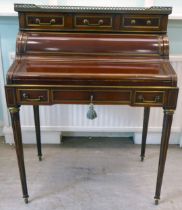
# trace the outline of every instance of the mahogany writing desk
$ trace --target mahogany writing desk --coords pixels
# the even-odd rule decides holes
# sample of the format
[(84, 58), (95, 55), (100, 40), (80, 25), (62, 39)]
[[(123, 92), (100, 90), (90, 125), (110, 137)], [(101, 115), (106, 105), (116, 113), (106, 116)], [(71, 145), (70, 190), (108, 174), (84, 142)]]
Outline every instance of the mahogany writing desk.
[(164, 110), (164, 115), (158, 171), (155, 197), (156, 205), (160, 197), (161, 187), (173, 115), (176, 105), (178, 92), (176, 75), (169, 61), (169, 49), (168, 38), (166, 34), (167, 30), (168, 15), (172, 12), (170, 7), (132, 8), (116, 8), (82, 7), (40, 6), (25, 4), (15, 4), (15, 11), (18, 11), (20, 31), (17, 37), (16, 54), (16, 58), (9, 70), (7, 76), (6, 95), (8, 107), (11, 115), (13, 131), (19, 168), (23, 194), (26, 203), (28, 203), (28, 195), (24, 163), (21, 130), (19, 115), (20, 105), (33, 105), (36, 131), (38, 154), (40, 161), (42, 156), (41, 149), (40, 127), (39, 116), (39, 105), (66, 104), (87, 104), (91, 103), (91, 112), (94, 111), (93, 104), (108, 104), (138, 106), (144, 107), (144, 117), (142, 141), (141, 156), (142, 161), (144, 158), (150, 107), (162, 107)]

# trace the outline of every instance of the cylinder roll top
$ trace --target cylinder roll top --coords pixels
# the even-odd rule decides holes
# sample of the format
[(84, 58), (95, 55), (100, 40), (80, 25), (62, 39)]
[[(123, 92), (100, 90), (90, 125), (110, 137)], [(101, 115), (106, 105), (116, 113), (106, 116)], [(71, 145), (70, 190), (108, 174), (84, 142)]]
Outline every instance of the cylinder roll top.
[(150, 35), (132, 34), (100, 34), (70, 33), (59, 33), (55, 34), (46, 32), (31, 32), (23, 33), (23, 32), (18, 35), (17, 42), (17, 55), (32, 55), (49, 54), (53, 55), (70, 54), (70, 55), (77, 54), (89, 54), (102, 55), (106, 54), (113, 55), (120, 55), (125, 56), (129, 55), (138, 56), (168, 56), (168, 39), (166, 36), (158, 35)]

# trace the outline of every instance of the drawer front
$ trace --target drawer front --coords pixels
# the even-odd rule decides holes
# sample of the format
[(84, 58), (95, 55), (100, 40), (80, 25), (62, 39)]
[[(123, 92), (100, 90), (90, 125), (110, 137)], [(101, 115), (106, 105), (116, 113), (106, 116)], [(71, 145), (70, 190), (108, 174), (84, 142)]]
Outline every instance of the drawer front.
[(86, 104), (90, 103), (92, 97), (93, 101), (93, 103), (100, 104), (130, 104), (131, 98), (131, 91), (124, 91), (126, 90), (121, 91), (115, 90), (117, 91), (111, 91), (97, 90), (91, 91), (93, 90), (53, 90), (52, 93), (52, 102), (55, 103), (65, 103), (80, 104), (84, 103)]
[(100, 15), (75, 15), (74, 20), (74, 24), (75, 28), (86, 29), (101, 29), (108, 28), (106, 29), (111, 28), (112, 30), (112, 16)]
[(163, 105), (164, 103), (164, 93), (166, 92), (160, 91), (136, 91), (135, 93), (134, 100), (134, 104), (137, 105), (144, 105), (144, 104), (148, 105), (152, 105), (156, 106)]
[(18, 89), (17, 92), (18, 90), (17, 96), (18, 98), (17, 99), (19, 103), (24, 104), (48, 104), (49, 102), (49, 92), (48, 90), (40, 89), (30, 89), (32, 90), (26, 89)]
[(159, 16), (145, 16), (127, 15), (122, 17), (121, 26), (122, 29), (138, 31), (149, 30), (160, 30), (161, 26), (161, 17)]
[(60, 15), (61, 16), (50, 15), (51, 14), (47, 15), (27, 15), (26, 18), (26, 25), (29, 27), (43, 28), (58, 27), (64, 27), (64, 16)]

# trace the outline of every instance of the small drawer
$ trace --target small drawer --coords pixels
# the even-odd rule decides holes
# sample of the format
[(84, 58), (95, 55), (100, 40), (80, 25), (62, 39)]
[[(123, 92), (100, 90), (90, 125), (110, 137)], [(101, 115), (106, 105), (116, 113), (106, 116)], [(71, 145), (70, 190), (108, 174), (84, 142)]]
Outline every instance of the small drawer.
[(93, 16), (85, 15), (77, 15), (73, 18), (75, 19), (74, 24), (76, 28), (80, 27), (89, 28), (112, 28), (112, 16), (98, 15), (91, 15)]
[(162, 91), (137, 91), (136, 90), (135, 95), (134, 101), (135, 105), (140, 105), (144, 104), (149, 105), (162, 105), (164, 102), (164, 92)]
[(47, 104), (49, 101), (49, 92), (48, 90), (36, 89), (30, 89), (32, 90), (26, 89), (20, 89), (16, 90), (18, 91), (17, 97), (18, 95), (18, 101), (23, 104)]
[(36, 16), (31, 15), (27, 15), (26, 18), (27, 26), (40, 27), (53, 27), (60, 26), (58, 27), (62, 26), (63, 28), (64, 24), (64, 16), (60, 16), (48, 15), (34, 15)]
[(107, 91), (101, 90), (57, 90), (53, 90), (52, 93), (52, 99), (53, 103), (70, 103), (75, 104), (73, 103), (79, 104), (83, 103), (87, 104), (90, 103), (92, 97), (93, 100), (93, 103), (98, 104), (130, 104), (131, 100), (131, 91), (119, 90), (114, 91), (110, 90), (105, 90)]
[(160, 30), (161, 24), (161, 17), (159, 16), (154, 15), (152, 16), (144, 16), (126, 15), (128, 16), (123, 16), (122, 19), (121, 24), (121, 28), (125, 28), (125, 29), (142, 31), (143, 30)]

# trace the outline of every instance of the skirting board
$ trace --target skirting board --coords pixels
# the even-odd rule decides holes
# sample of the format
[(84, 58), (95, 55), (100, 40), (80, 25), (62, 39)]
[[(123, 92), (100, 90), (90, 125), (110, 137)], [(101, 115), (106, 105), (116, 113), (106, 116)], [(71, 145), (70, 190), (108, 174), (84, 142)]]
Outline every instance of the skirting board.
[[(82, 129), (77, 128), (76, 131), (72, 131), (66, 130), (60, 128), (56, 130), (54, 127), (54, 129), (50, 127), (45, 127), (41, 129), (41, 140), (43, 144), (60, 144), (62, 136), (79, 136), (94, 137), (92, 136), (99, 137), (129, 137), (133, 137), (134, 143), (137, 144), (141, 144), (142, 134), (142, 129), (137, 128), (133, 128), (133, 132), (131, 126), (128, 130), (128, 132), (123, 131), (119, 132), (118, 130), (111, 131), (111, 128), (107, 129), (106, 127), (102, 132), (96, 130)], [(23, 127), (22, 130), (22, 135), (23, 143), (26, 144), (35, 144), (36, 142), (35, 130), (31, 127)], [(160, 129), (149, 129), (147, 139), (147, 144), (160, 144), (161, 138), (161, 131), (158, 130)], [(180, 144), (181, 147), (182, 138), (180, 130), (176, 129), (175, 129), (171, 131), (170, 144)], [(3, 130), (4, 135), (6, 140), (6, 143), (11, 144), (15, 143), (14, 142), (12, 128), (10, 127), (5, 127)], [(62, 132), (59, 131), (62, 130)]]
[[(161, 132), (148, 132), (147, 139), (147, 144), (160, 144), (161, 140)], [(181, 133), (179, 132), (171, 132), (169, 144), (180, 144)], [(135, 132), (134, 135), (134, 143), (137, 144), (141, 144), (142, 134), (141, 132)]]
[[(48, 129), (46, 130), (41, 130), (41, 140), (43, 144), (60, 144), (61, 140), (61, 133), (60, 131), (56, 131)], [(22, 128), (22, 140), (24, 144), (35, 144), (36, 142), (35, 130), (34, 130), (31, 128)], [(4, 127), (3, 131), (5, 138), (5, 142), (11, 145), (12, 144), (14, 144), (14, 140), (12, 128), (10, 127)]]

